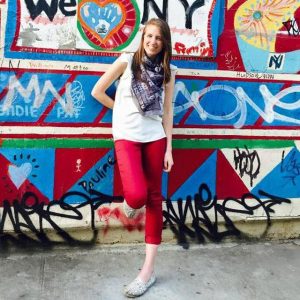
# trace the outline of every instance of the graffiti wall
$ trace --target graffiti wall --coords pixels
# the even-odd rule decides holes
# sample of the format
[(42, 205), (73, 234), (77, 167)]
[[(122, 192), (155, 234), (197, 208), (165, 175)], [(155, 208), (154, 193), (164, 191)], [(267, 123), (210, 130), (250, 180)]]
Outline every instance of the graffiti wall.
[[(178, 241), (185, 244), (191, 240), (201, 242), (206, 240), (221, 241), (224, 237), (248, 235), (238, 227), (239, 222), (250, 220), (263, 221), (269, 229), (273, 220), (296, 218), (300, 213), (300, 73), (300, 0), (294, 0), (171, 0), (69, 0), (1, 0), (0, 5), (0, 133), (1, 137), (0, 158), (0, 239), (18, 239), (25, 236), (42, 243), (52, 242), (48, 230), (57, 232), (63, 241), (74, 241), (68, 230), (76, 228), (91, 228), (94, 232), (91, 242), (99, 232), (105, 235), (113, 226), (120, 226), (130, 233), (143, 230), (144, 216), (143, 211), (133, 220), (128, 220), (122, 212), (122, 188), (115, 158), (111, 132), (112, 113), (90, 96), (93, 85), (123, 51), (134, 52), (137, 48), (145, 22), (155, 16), (169, 22), (172, 36), (172, 63), (178, 67), (174, 97), (174, 167), (171, 173), (163, 175), (164, 217), (165, 230), (170, 230)], [(108, 92), (113, 98), (117, 83), (109, 88)]]

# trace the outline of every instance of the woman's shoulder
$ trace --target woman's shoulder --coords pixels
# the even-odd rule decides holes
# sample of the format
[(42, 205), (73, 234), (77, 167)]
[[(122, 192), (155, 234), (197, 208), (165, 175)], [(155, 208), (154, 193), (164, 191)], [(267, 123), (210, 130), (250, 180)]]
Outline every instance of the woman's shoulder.
[(133, 58), (133, 53), (128, 52), (124, 52), (119, 56), (118, 60), (122, 62), (124, 62), (131, 63)]

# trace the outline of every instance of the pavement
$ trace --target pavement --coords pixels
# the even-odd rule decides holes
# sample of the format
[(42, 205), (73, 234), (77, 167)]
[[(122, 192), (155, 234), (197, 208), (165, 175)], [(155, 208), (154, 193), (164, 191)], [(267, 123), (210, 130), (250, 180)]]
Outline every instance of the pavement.
[[(158, 279), (155, 285), (140, 298), (144, 300), (164, 299), (177, 300), (196, 299), (215, 300), (256, 299), (269, 300), (300, 299), (300, 239), (279, 242), (237, 243), (212, 243), (201, 245), (190, 245), (188, 250), (178, 245), (168, 244), (161, 244), (156, 264), (156, 272)], [(92, 299), (111, 300), (126, 299), (122, 294), (123, 287), (135, 277), (144, 259), (144, 245), (140, 244), (118, 245), (96, 245), (89, 248), (80, 246), (62, 246), (49, 248), (15, 249), (2, 249), (0, 253), (0, 300), (28, 299), (30, 300), (63, 299), (87, 300)]]

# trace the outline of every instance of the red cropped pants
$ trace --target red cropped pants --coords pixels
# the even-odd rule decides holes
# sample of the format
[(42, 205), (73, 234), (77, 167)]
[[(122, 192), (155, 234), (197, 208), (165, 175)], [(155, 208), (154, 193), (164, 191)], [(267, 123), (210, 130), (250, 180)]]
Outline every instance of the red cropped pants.
[(149, 244), (160, 244), (161, 242), (163, 221), (162, 210), (162, 200), (163, 198), (161, 193), (162, 185), (162, 177), (164, 156), (166, 148), (166, 138), (164, 138), (159, 140), (145, 143), (122, 140), (115, 141), (115, 147), (116, 155), (123, 187), (124, 196), (129, 206), (133, 208), (138, 209), (145, 205), (146, 209), (145, 232), (145, 242)]

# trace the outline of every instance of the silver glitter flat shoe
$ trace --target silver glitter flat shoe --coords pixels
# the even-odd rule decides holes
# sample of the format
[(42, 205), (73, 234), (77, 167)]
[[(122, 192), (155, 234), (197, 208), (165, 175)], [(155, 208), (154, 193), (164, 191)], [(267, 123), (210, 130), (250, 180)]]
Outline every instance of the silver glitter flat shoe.
[(133, 298), (138, 297), (142, 295), (155, 283), (156, 279), (155, 275), (153, 274), (152, 274), (149, 280), (145, 283), (138, 277), (128, 285), (125, 287), (124, 292), (125, 296), (129, 298)]
[(136, 209), (130, 207), (127, 203), (125, 199), (124, 198), (123, 204), (123, 208), (124, 212), (127, 217), (128, 218), (132, 218), (134, 217), (136, 213)]

